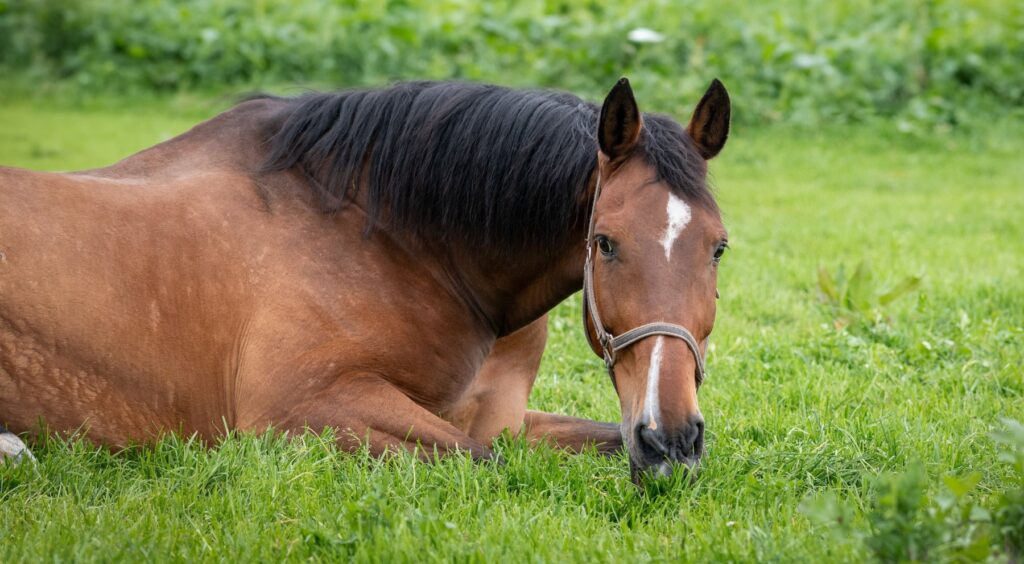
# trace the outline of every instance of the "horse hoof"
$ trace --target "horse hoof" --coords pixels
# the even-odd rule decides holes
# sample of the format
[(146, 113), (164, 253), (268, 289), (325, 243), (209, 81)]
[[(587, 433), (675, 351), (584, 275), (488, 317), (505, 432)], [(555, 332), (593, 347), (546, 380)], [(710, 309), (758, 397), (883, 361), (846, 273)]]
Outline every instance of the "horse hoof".
[(16, 465), (26, 460), (35, 462), (35, 458), (21, 439), (12, 433), (6, 432), (0, 434), (0, 464), (7, 463)]

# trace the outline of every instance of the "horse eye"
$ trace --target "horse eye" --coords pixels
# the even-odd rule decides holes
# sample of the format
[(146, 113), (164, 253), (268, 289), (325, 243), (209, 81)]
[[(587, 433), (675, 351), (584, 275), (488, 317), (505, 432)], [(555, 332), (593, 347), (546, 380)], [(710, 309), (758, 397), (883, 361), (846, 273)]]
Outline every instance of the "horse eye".
[(714, 254), (714, 259), (716, 262), (720, 261), (725, 251), (728, 247), (728, 245), (722, 242), (717, 248)]
[(614, 247), (609, 239), (602, 235), (596, 237), (598, 246), (602, 254), (606, 256), (613, 256), (615, 251)]

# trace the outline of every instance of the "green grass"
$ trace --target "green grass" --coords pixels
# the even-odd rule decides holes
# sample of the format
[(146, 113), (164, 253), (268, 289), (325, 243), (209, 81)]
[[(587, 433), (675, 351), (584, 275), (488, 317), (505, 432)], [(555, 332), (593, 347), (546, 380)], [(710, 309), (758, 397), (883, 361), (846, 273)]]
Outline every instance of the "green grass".
[[(1024, 420), (1024, 220), (1024, 143), (1019, 123), (986, 132), (953, 132), (931, 137), (907, 137), (881, 125), (808, 130), (796, 128), (738, 129), (712, 169), (732, 246), (722, 265), (719, 316), (709, 356), (709, 378), (699, 397), (710, 435), (701, 478), (691, 485), (678, 480), (640, 490), (629, 484), (626, 458), (573, 457), (507, 440), (499, 447), (508, 463), (497, 467), (455, 457), (430, 466), (403, 456), (384, 461), (336, 452), (328, 434), (287, 441), (272, 437), (231, 437), (213, 451), (179, 438), (115, 454), (76, 442), (50, 440), (35, 446), (38, 466), (0, 467), (0, 560), (277, 560), (282, 559), (588, 561), (696, 560), (864, 561), (871, 552), (857, 535), (834, 536), (799, 510), (801, 502), (831, 491), (852, 509), (854, 530), (869, 533), (875, 475), (923, 465), (928, 493), (939, 494), (946, 474), (981, 473), (975, 494), (982, 504), (1007, 488), (1011, 475), (989, 435), (1001, 416)], [(224, 103), (179, 99), (80, 106), (16, 99), (0, 103), (0, 164), (57, 170), (101, 166), (183, 130)], [(618, 417), (617, 401), (599, 360), (589, 352), (580, 331), (578, 296), (559, 307), (551, 321), (552, 334), (531, 406), (612, 421)], [(890, 283), (910, 274), (924, 274), (922, 290), (888, 307), (888, 323), (838, 332), (815, 294), (816, 267), (852, 266), (869, 257), (877, 276)]]

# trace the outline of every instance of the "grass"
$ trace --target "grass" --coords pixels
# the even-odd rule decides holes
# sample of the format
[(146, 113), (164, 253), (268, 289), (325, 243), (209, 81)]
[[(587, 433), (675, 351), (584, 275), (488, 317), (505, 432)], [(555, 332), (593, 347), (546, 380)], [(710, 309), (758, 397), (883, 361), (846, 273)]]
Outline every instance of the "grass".
[[(864, 561), (872, 553), (858, 535), (833, 536), (798, 509), (803, 501), (830, 492), (852, 508), (854, 529), (868, 531), (875, 475), (922, 466), (928, 492), (940, 492), (944, 476), (979, 472), (977, 494), (982, 501), (1005, 491), (1010, 475), (989, 435), (1001, 416), (1024, 420), (1024, 254), (1023, 127), (1006, 123), (990, 131), (952, 131), (930, 137), (906, 136), (883, 124), (811, 130), (785, 127), (736, 131), (712, 169), (732, 246), (723, 263), (718, 321), (709, 358), (709, 378), (699, 398), (710, 432), (702, 477), (692, 485), (677, 480), (638, 489), (629, 484), (626, 460), (530, 449), (511, 439), (499, 445), (508, 464), (497, 468), (456, 457), (429, 466), (403, 456), (385, 460), (336, 452), (328, 433), (287, 441), (271, 436), (233, 436), (211, 451), (180, 437), (115, 454), (77, 441), (48, 440), (34, 446), (38, 466), (0, 467), (0, 560), (335, 560), (609, 561), (696, 560)], [(180, 99), (80, 105), (9, 98), (0, 105), (0, 164), (55, 170), (100, 166), (182, 131), (224, 103)], [(612, 421), (618, 417), (617, 400), (599, 361), (583, 343), (577, 297), (559, 306), (551, 320), (552, 335), (531, 406)], [(853, 266), (866, 257), (884, 283), (923, 273), (922, 289), (885, 309), (889, 322), (835, 331), (829, 311), (815, 299), (817, 267)]]

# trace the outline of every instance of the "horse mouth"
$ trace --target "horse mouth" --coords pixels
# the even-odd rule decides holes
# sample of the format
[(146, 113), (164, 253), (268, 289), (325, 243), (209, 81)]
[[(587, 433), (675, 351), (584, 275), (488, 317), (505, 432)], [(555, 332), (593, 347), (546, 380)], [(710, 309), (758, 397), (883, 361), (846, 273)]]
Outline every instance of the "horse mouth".
[(676, 475), (684, 475), (691, 483), (697, 479), (700, 469), (700, 455), (690, 457), (686, 457), (680, 460), (670, 460), (666, 459), (642, 465), (639, 464), (630, 456), (630, 467), (631, 481), (638, 486), (642, 486), (645, 482), (669, 479)]

